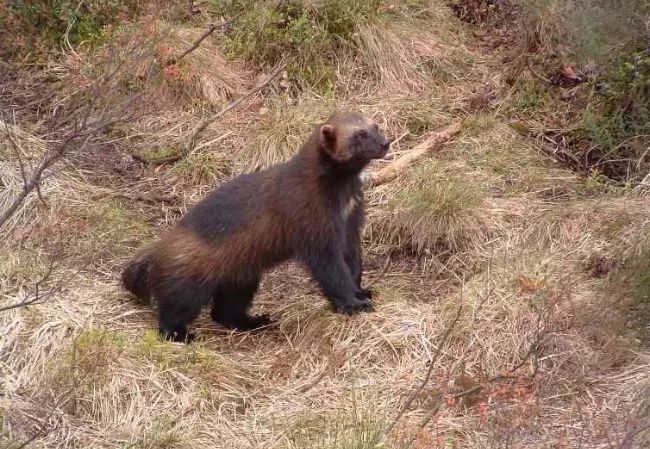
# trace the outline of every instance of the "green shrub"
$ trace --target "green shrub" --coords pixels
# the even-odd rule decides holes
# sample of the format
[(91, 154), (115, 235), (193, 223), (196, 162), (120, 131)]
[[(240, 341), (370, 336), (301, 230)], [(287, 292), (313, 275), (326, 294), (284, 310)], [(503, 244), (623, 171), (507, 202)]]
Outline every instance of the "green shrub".
[(143, 1), (135, 0), (118, 1), (114, 0), (89, 0), (80, 4), (77, 0), (10, 0), (7, 16), (1, 18), (4, 26), (10, 23), (18, 25), (16, 31), (20, 33), (28, 52), (37, 51), (46, 51), (60, 46), (66, 34), (70, 44), (74, 45), (83, 42), (92, 45), (100, 44), (104, 39), (106, 28), (111, 25), (117, 25), (120, 21), (127, 18), (131, 19), (139, 13)]
[(301, 1), (274, 2), (270, 1), (233, 0), (221, 1), (216, 0), (215, 5), (219, 13), (227, 17), (246, 11), (227, 34), (225, 43), (226, 53), (232, 57), (240, 57), (257, 66), (268, 67), (276, 65), (284, 61), (291, 77), (317, 90), (325, 91), (334, 88), (336, 70), (335, 62), (344, 48), (353, 48), (353, 39), (358, 23), (371, 19), (376, 15), (382, 0), (324, 0), (319, 2)]
[(582, 115), (579, 128), (582, 135), (592, 141), (609, 160), (630, 161), (631, 165), (641, 170), (640, 175), (646, 174), (648, 163), (640, 159), (648, 147), (650, 131), (650, 51), (642, 41), (629, 43), (627, 50), (619, 52), (616, 58), (606, 69), (602, 76), (595, 81), (595, 93), (594, 100), (587, 111)]
[[(650, 164), (643, 159), (650, 140), (647, 136), (650, 132), (650, 47), (647, 37), (647, 28), (644, 22), (650, 15), (650, 3), (646, 0), (521, 0), (524, 25), (529, 36), (537, 46), (537, 57), (545, 57), (552, 71), (563, 65), (570, 65), (591, 76), (582, 95), (584, 99), (580, 108), (571, 118), (572, 136), (585, 145), (577, 145), (579, 158), (589, 158), (586, 162), (615, 179), (624, 181), (637, 180), (648, 172)], [(532, 91), (524, 90), (520, 99), (523, 106), (536, 104)], [(584, 147), (589, 147), (588, 155), (584, 154)]]
[(580, 64), (595, 63), (599, 65), (607, 64), (615, 54), (614, 50), (624, 43), (644, 37), (645, 29), (643, 22), (644, 14), (650, 13), (650, 4), (645, 0), (520, 0), (525, 25), (529, 33), (537, 38), (539, 43), (562, 56), (577, 60)]

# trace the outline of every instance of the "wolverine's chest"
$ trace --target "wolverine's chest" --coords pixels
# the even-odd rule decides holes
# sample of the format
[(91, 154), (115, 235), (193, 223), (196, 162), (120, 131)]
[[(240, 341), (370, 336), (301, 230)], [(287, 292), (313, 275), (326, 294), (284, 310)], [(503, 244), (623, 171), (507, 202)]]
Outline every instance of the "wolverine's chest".
[(360, 207), (362, 203), (362, 199), (360, 194), (355, 192), (356, 193), (351, 194), (344, 203), (342, 209), (342, 214), (345, 221), (347, 221), (352, 214)]
[(341, 198), (340, 205), (339, 205), (342, 218), (346, 222), (349, 220), (351, 216), (362, 210), (363, 202), (362, 190), (359, 182), (355, 178), (355, 181), (348, 185), (348, 189), (345, 189)]

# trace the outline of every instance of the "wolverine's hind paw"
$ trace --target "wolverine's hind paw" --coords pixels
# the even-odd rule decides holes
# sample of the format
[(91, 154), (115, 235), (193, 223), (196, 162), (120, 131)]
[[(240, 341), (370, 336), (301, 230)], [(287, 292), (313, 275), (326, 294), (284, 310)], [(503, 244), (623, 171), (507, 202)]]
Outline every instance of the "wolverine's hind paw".
[(269, 314), (261, 314), (263, 315), (250, 316), (247, 323), (250, 329), (256, 329), (262, 327), (267, 326), (274, 323)]
[(336, 311), (339, 313), (350, 315), (360, 312), (373, 312), (374, 308), (373, 304), (370, 300), (366, 298), (362, 299), (355, 298), (354, 302), (347, 303), (337, 306)]

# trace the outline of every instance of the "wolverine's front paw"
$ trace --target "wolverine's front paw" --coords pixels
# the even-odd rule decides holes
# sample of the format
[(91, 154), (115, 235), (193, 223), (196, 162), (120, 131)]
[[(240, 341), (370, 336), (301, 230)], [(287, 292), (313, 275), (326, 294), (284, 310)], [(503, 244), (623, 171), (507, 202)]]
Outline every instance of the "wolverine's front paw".
[(361, 289), (355, 295), (357, 299), (363, 300), (367, 299), (368, 300), (372, 299), (373, 295), (373, 291), (370, 289), (359, 288)]
[(164, 341), (168, 341), (180, 343), (188, 343), (193, 342), (196, 338), (195, 334), (184, 331), (172, 331), (162, 328), (159, 333), (160, 338)]
[(351, 302), (339, 305), (336, 309), (337, 313), (352, 315), (359, 312), (370, 312), (374, 311), (374, 307), (371, 301), (367, 298), (361, 299), (355, 298), (355, 300)]
[(241, 331), (248, 331), (257, 329), (271, 325), (273, 321), (267, 313), (262, 315), (245, 315), (228, 320), (225, 320), (219, 316), (215, 317), (213, 315), (213, 320), (219, 322), (228, 328), (235, 329)]
[(271, 319), (270, 315), (266, 314), (261, 314), (263, 315), (250, 316), (247, 323), (250, 330), (257, 329), (263, 327), (269, 326), (269, 325), (273, 324), (273, 320)]

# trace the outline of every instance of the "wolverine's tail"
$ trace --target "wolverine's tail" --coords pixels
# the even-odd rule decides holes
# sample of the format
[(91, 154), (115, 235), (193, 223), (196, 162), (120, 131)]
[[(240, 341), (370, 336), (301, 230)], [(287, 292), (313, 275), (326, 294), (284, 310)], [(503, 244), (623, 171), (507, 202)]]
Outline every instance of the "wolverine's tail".
[(139, 252), (136, 256), (127, 263), (121, 276), (121, 280), (124, 287), (130, 292), (144, 302), (151, 303), (151, 294), (149, 286), (149, 282), (150, 270), (152, 262), (152, 248), (148, 247)]

